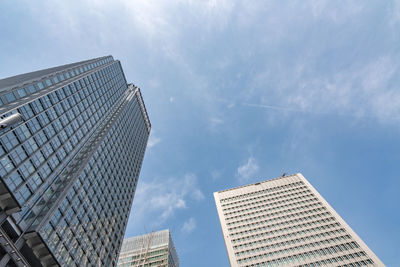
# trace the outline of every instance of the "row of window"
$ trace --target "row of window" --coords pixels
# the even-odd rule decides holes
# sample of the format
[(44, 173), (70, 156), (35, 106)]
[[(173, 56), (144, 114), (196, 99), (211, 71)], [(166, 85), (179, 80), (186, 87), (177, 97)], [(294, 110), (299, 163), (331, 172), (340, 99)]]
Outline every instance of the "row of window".
[[(273, 225), (269, 225), (258, 227), (253, 227), (246, 231), (243, 231), (245, 234), (254, 233), (261, 231), (268, 231), (269, 229), (276, 228), (280, 229), (283, 228), (288, 228), (292, 227), (294, 228), (299, 225), (307, 225), (311, 227), (312, 226), (320, 225), (331, 222), (335, 221), (336, 220), (332, 217), (328, 218), (325, 218), (311, 221), (305, 220), (295, 222), (294, 220), (278, 223)], [(230, 236), (237, 234), (235, 233)], [(293, 225), (294, 226), (289, 226), (289, 225)]]
[[(285, 189), (298, 186), (298, 185), (302, 185), (305, 184), (301, 181), (298, 182), (290, 183), (283, 185), (269, 188), (258, 191), (253, 192), (239, 195), (238, 196), (228, 197), (220, 200), (221, 203), (225, 203), (221, 205), (223, 207), (235, 204), (239, 202), (235, 200), (239, 200), (250, 197), (262, 195), (266, 193), (274, 192), (283, 189)], [(233, 201), (233, 202), (230, 201), (234, 200)]]
[(293, 188), (288, 190), (284, 190), (279, 192), (276, 192), (271, 194), (267, 194), (261, 197), (257, 197), (255, 198), (249, 199), (243, 204), (235, 206), (228, 207), (223, 209), (224, 213), (228, 211), (240, 209), (251, 206), (265, 203), (269, 203), (270, 201), (274, 201), (288, 198), (294, 196), (299, 196), (303, 195), (307, 193), (311, 193), (311, 191), (304, 186), (300, 186), (300, 187)]
[[(255, 222), (234, 227), (228, 228), (228, 232), (233, 232), (238, 231), (242, 229), (251, 229), (264, 225), (269, 228), (270, 228), (287, 225), (300, 223), (312, 220), (323, 217), (324, 216), (320, 216), (312, 215), (314, 216), (309, 216), (293, 218), (293, 216), (290, 217), (293, 219), (289, 219), (283, 220), (287, 217), (279, 218), (269, 219)], [(335, 218), (332, 217), (323, 219), (324, 220), (331, 220), (329, 219), (335, 220), (333, 219)]]
[[(327, 211), (326, 213), (321, 213), (310, 215), (302, 218), (306, 221), (314, 220), (319, 218), (323, 218), (330, 215)], [(271, 237), (264, 240), (263, 242), (275, 242), (280, 240), (285, 239), (285, 236), (273, 236), (275, 237)], [(252, 243), (247, 243), (233, 247), (235, 250), (244, 247), (249, 247), (247, 246), (254, 244)]]
[(299, 211), (305, 210), (309, 208), (320, 206), (323, 204), (319, 202), (315, 202), (313, 203), (305, 205), (303, 204), (298, 204), (296, 203), (291, 206), (291, 208), (276, 208), (266, 209), (261, 211), (255, 212), (250, 212), (242, 215), (238, 215), (233, 217), (226, 218), (226, 221), (230, 221), (234, 220), (235, 221), (239, 220), (243, 220), (243, 218), (265, 215), (269, 217), (276, 216), (283, 214), (286, 214)]
[[(326, 247), (292, 255), (281, 257), (285, 254), (296, 252), (288, 249), (277, 252), (266, 253), (237, 260), (239, 264), (245, 263), (253, 261), (258, 261), (272, 257), (280, 256), (280, 258), (273, 260), (264, 261), (265, 264), (272, 263), (279, 263), (283, 265), (287, 264), (300, 263), (304, 261), (309, 261), (315, 259), (319, 259), (322, 257), (330, 257), (330, 255), (348, 251), (359, 248), (359, 245), (355, 242), (348, 242), (348, 243)], [(346, 255), (341, 256), (349, 260), (354, 259), (354, 255), (357, 255), (357, 257), (362, 257), (367, 255), (364, 251), (361, 251), (350, 255), (353, 255), (349, 257)]]
[[(240, 247), (243, 248), (247, 248), (257, 246), (263, 246), (270, 249), (273, 244), (274, 248), (278, 247), (289, 246), (293, 246), (297, 244), (297, 243), (314, 242), (333, 238), (340, 241), (350, 239), (350, 236), (346, 234), (343, 229), (337, 229), (339, 230), (334, 230), (310, 235), (306, 235), (302, 237), (295, 237), (294, 239), (292, 234), (288, 235), (287, 234), (279, 236), (262, 239), (241, 244)], [(269, 245), (269, 243), (273, 243)]]
[(121, 255), (121, 253), (118, 260), (118, 263), (122, 263), (127, 262), (141, 258), (145, 257), (145, 255), (150, 256), (154, 256), (159, 255), (168, 254), (168, 246), (164, 248), (158, 249), (151, 249), (151, 247), (149, 251), (147, 251), (147, 239), (142, 245), (142, 251), (129, 252), (125, 255)]
[(0, 109), (4, 104), (8, 104), (14, 102), (20, 98), (24, 98), (31, 94), (37, 93), (39, 91), (49, 87), (63, 81), (67, 80), (85, 72), (100, 66), (108, 62), (112, 61), (111, 57), (105, 59), (99, 60), (92, 63), (79, 66), (63, 72), (63, 73), (56, 74), (42, 80), (33, 84), (29, 85), (24, 88), (20, 88), (9, 91), (2, 95), (0, 95)]
[[(329, 229), (333, 227), (338, 227), (341, 225), (338, 223), (334, 223), (323, 225), (307, 223), (296, 225), (289, 227), (283, 228), (270, 231), (265, 231), (258, 234), (253, 234), (251, 233), (256, 233), (258, 231), (251, 231), (251, 230), (236, 236), (243, 236), (245, 235), (251, 238), (254, 236), (258, 237), (262, 237), (270, 235), (276, 235), (293, 231), (298, 231), (296, 230), (309, 227), (312, 228), (304, 229), (311, 232), (324, 231), (325, 229)], [(314, 228), (310, 226), (315, 226)]]
[[(276, 210), (281, 210), (290, 207), (295, 206), (300, 203), (306, 203), (318, 201), (319, 200), (313, 196), (315, 195), (311, 194), (307, 195), (299, 196), (288, 198), (287, 199), (269, 203), (261, 205), (248, 207), (237, 211), (230, 212), (229, 214), (225, 214), (225, 215), (227, 219), (235, 216), (232, 216), (233, 215), (238, 214), (243, 215), (247, 214), (251, 211), (260, 212)], [(231, 216), (227, 217), (229, 216), (227, 215), (231, 215)], [(300, 201), (297, 200), (302, 200)], [(269, 208), (266, 207), (271, 207)]]
[[(289, 241), (273, 244), (265, 246), (242, 251), (235, 253), (236, 257), (241, 257), (245, 255), (258, 254), (264, 251), (270, 251), (269, 254), (271, 256), (278, 255), (284, 253), (296, 253), (300, 251), (307, 251), (316, 247), (320, 247), (324, 245), (329, 245), (332, 243), (344, 243), (342, 242), (351, 238), (349, 235), (340, 236), (321, 240), (319, 240), (314, 242), (306, 243), (312, 239), (300, 238)], [(284, 248), (288, 246), (290, 248)]]
[[(325, 212), (326, 208), (324, 207), (320, 207), (322, 208), (308, 210), (304, 211), (297, 211), (292, 213), (286, 214), (279, 214), (276, 216), (272, 216), (268, 214), (261, 214), (263, 215), (258, 214), (257, 216), (227, 223), (228, 228), (229, 227), (239, 227), (247, 225), (254, 223), (267, 222), (275, 222), (283, 220), (305, 216), (311, 215), (316, 216), (320, 216), (317, 214), (312, 214), (324, 210)], [(323, 212), (320, 214), (324, 215), (327, 213)]]
[(155, 262), (159, 264), (166, 263), (168, 262), (168, 250), (166, 254), (165, 251), (163, 254), (159, 255), (141, 255), (134, 259), (123, 258), (123, 259), (120, 258), (117, 265), (118, 267), (123, 265), (123, 263), (128, 263), (133, 266), (141, 265), (139, 266), (141, 266), (146, 263), (151, 263)]
[(339, 226), (338, 222), (333, 224), (327, 225), (322, 228), (323, 227), (316, 227), (299, 231), (286, 234), (284, 234), (284, 232), (288, 232), (289, 230), (284, 231), (280, 229), (281, 230), (270, 231), (270, 232), (251, 235), (239, 238), (232, 239), (232, 243), (234, 244), (238, 242), (245, 242), (245, 241), (258, 239), (268, 235), (277, 235), (282, 236), (286, 238), (296, 237), (296, 235), (311, 234), (334, 227)]
[[(311, 263), (301, 264), (296, 267), (310, 267), (327, 266), (350, 267), (358, 267), (372, 265), (375, 263), (370, 259), (361, 260), (357, 258), (365, 257), (362, 251), (356, 253), (348, 254), (341, 256), (330, 258), (323, 260), (316, 261)], [(248, 265), (244, 267), (266, 267), (285, 266), (293, 262), (294, 263), (300, 262), (303, 258), (299, 257), (298, 259), (295, 259), (291, 262), (286, 258), (260, 263)], [(343, 261), (352, 261), (354, 260), (356, 261), (347, 264), (339, 265), (337, 264)]]

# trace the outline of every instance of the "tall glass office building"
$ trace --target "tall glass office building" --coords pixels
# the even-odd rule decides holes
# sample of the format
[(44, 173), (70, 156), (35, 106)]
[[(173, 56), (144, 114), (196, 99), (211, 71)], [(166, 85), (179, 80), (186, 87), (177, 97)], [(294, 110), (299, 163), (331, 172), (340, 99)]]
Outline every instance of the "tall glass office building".
[(299, 267), (334, 266), (346, 267), (371, 266), (381, 267), (385, 266), (360, 238), (302, 175), (298, 173), (290, 176), (284, 176), (274, 179), (226, 190), (215, 192), (214, 196), (229, 259), (231, 266), (256, 267), (294, 266)]
[(125, 231), (151, 126), (146, 111), (139, 88), (127, 82), (119, 61), (109, 56), (20, 75), (0, 80), (0, 262), (0, 266), (115, 266)]

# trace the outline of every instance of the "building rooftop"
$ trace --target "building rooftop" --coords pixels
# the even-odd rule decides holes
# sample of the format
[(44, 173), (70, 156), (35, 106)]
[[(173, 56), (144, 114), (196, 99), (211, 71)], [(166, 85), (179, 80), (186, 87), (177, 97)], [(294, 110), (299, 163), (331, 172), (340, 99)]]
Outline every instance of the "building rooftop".
[(170, 233), (169, 229), (165, 229), (165, 230), (158, 231), (143, 235), (124, 239), (121, 249), (120, 253), (122, 253), (134, 251), (138, 251), (144, 249), (148, 247), (153, 248), (168, 245), (169, 243)]
[(215, 192), (216, 193), (220, 193), (229, 191), (234, 190), (241, 188), (249, 187), (255, 185), (260, 185), (258, 184), (274, 181), (281, 179), (291, 177), (301, 173), (297, 173), (295, 174), (291, 174), (278, 177), (266, 180), (259, 182), (254, 183), (236, 187), (223, 190)]
[[(97, 60), (103, 57), (99, 57), (99, 58), (92, 59), (78, 62), (64, 65), (56, 67), (49, 68), (32, 72), (27, 73), (1, 79), (0, 80), (0, 92), (5, 90), (6, 89), (31, 81), (33, 79), (37, 79), (44, 76), (60, 71), (80, 65), (88, 62)], [(109, 57), (107, 56), (103, 58)]]

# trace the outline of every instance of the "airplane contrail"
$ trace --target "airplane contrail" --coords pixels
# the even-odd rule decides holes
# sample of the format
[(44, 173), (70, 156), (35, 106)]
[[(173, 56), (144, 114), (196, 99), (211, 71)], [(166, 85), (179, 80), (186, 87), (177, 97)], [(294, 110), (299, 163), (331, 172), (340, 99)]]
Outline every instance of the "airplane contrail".
[(307, 112), (307, 111), (299, 109), (286, 108), (286, 107), (275, 106), (269, 105), (259, 104), (245, 103), (247, 102), (243, 103), (242, 104), (242, 105), (254, 107), (264, 108), (271, 109), (287, 111), (302, 112)]

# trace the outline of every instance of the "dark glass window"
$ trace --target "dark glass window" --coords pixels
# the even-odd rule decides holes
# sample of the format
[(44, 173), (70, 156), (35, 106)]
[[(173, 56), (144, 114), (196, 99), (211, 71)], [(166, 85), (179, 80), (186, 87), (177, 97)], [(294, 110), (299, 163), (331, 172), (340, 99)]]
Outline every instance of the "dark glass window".
[(35, 89), (34, 85), (30, 85), (28, 88), (29, 92), (32, 94), (36, 92), (36, 87)]
[(26, 96), (27, 94), (26, 90), (23, 88), (21, 88), (17, 90), (19, 96), (22, 97)]
[(41, 90), (45, 87), (44, 86), (42, 82), (38, 82), (40, 83), (37, 83), (37, 85), (39, 89), (40, 90)]
[(13, 92), (10, 92), (4, 95), (4, 96), (7, 102), (9, 103), (16, 100), (16, 98)]

